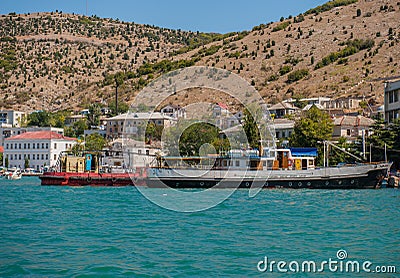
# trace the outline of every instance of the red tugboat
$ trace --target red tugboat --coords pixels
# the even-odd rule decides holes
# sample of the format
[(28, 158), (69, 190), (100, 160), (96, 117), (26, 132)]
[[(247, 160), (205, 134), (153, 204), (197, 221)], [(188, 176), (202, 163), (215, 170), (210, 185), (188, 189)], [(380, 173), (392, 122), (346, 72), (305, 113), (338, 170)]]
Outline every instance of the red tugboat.
[(99, 156), (87, 153), (80, 157), (75, 156), (68, 153), (62, 153), (59, 158), (55, 169), (59, 168), (59, 171), (52, 171), (46, 172), (38, 178), (41, 178), (41, 185), (50, 186), (118, 186), (116, 187), (125, 186), (138, 186), (145, 185), (143, 181), (146, 176), (146, 172), (144, 168), (136, 168), (136, 172), (113, 173), (110, 168), (100, 168), (99, 163)]

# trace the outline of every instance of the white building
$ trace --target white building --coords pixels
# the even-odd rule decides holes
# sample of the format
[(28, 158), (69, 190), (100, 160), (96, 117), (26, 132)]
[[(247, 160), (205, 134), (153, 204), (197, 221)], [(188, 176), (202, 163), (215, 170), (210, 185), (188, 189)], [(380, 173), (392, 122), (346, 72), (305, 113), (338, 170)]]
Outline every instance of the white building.
[(273, 105), (268, 109), (271, 116), (274, 115), (274, 118), (277, 119), (285, 117), (286, 115), (290, 115), (294, 114), (299, 111), (299, 108), (298, 108), (291, 103), (287, 102), (280, 102), (274, 105)]
[(62, 128), (48, 127), (13, 127), (9, 126), (9, 127), (4, 126), (0, 126), (0, 146), (4, 146), (5, 139), (13, 136), (28, 132), (45, 131), (51, 131), (64, 135), (64, 129)]
[(66, 126), (71, 126), (75, 123), (79, 121), (86, 120), (87, 118), (87, 116), (79, 114), (80, 115), (72, 115), (65, 118), (65, 122), (64, 122)]
[(8, 159), (8, 167), (15, 167), (24, 168), (26, 159), (29, 161), (29, 167), (38, 170), (45, 166), (55, 166), (56, 163), (61, 152), (69, 150), (76, 142), (75, 138), (64, 137), (63, 135), (52, 131), (38, 131), (36, 132), (27, 132), (6, 139), (4, 147), (3, 164), (5, 164), (5, 160)]
[(338, 117), (334, 119), (334, 123), (333, 136), (335, 138), (341, 137), (345, 137), (349, 139), (358, 137), (363, 135), (367, 136), (371, 133), (372, 127), (375, 122), (374, 120), (363, 116), (341, 116), (343, 117)]
[(119, 138), (110, 143), (109, 156), (106, 156), (103, 160), (103, 164), (108, 165), (112, 167), (118, 167), (127, 168), (131, 169), (135, 167), (147, 167), (153, 163), (154, 163), (156, 154), (161, 153), (161, 149), (157, 147), (150, 145), (146, 144), (142, 142), (130, 139), (123, 139)]
[(226, 104), (222, 103), (216, 103), (212, 108), (212, 116), (215, 121), (215, 125), (221, 129), (222, 130), (231, 128), (236, 126), (242, 122), (244, 116), (242, 111), (238, 111), (235, 115), (229, 111), (229, 107)]
[(179, 105), (175, 105), (169, 104), (161, 109), (161, 113), (162, 113), (169, 116), (173, 118), (186, 118), (186, 110)]
[(392, 123), (396, 120), (400, 120), (400, 80), (393, 82), (385, 83), (385, 94), (384, 98), (385, 108), (385, 119), (387, 123)]
[(177, 119), (164, 114), (159, 112), (145, 112), (143, 113), (127, 113), (123, 114), (110, 118), (105, 119), (106, 125), (106, 130), (107, 138), (119, 138), (123, 135), (137, 135), (144, 134), (147, 123), (153, 123), (158, 126), (162, 126), (168, 128), (176, 123)]
[(277, 139), (286, 138), (292, 137), (291, 136), (294, 131), (294, 129), (295, 121), (287, 119), (275, 119), (273, 123), (274, 123), (275, 132), (276, 136)]
[(2, 125), (14, 127), (19, 127), (24, 118), (27, 116), (25, 112), (16, 111), (12, 110), (0, 110), (0, 126), (4, 126)]

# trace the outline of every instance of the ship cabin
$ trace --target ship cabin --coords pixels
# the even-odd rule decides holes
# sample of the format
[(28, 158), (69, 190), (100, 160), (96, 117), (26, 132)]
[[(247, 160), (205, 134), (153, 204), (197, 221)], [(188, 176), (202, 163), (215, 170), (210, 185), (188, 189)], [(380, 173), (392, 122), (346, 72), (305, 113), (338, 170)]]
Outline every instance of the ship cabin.
[(74, 173), (85, 173), (90, 172), (95, 173), (99, 173), (99, 161), (97, 156), (90, 154), (86, 154), (82, 157), (78, 157), (73, 155), (66, 155), (60, 158), (60, 164), (61, 172)]
[(290, 149), (263, 149), (261, 157), (259, 150), (231, 150), (225, 153), (217, 155), (210, 155), (202, 157), (170, 157), (166, 156), (158, 158), (158, 168), (195, 168), (202, 169), (225, 170), (304, 170), (315, 169), (316, 148), (292, 148)]

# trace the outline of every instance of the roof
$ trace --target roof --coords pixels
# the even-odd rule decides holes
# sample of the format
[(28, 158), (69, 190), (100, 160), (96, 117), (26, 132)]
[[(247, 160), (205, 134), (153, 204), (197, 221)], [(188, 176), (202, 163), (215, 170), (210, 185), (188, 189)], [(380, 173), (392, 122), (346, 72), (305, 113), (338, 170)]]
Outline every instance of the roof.
[(271, 106), (269, 109), (270, 110), (274, 110), (289, 109), (298, 110), (298, 108), (290, 103), (286, 102), (280, 102), (276, 104)]
[(219, 102), (219, 103), (216, 104), (223, 109), (228, 110), (229, 110), (228, 106), (224, 103)]
[(360, 116), (346, 116), (338, 117), (334, 119), (334, 125), (337, 126), (372, 126), (375, 122), (374, 120), (363, 116), (358, 115)]
[(317, 155), (317, 148), (306, 147), (302, 148), (298, 148), (292, 147), (294, 148), (290, 148), (292, 156), (295, 157), (303, 157), (307, 156), (316, 157)]
[(51, 131), (39, 131), (35, 132), (28, 132), (13, 136), (6, 139), (4, 140), (33, 140), (37, 139), (48, 140), (55, 139), (60, 140), (75, 141), (78, 139), (74, 138), (66, 137), (58, 133)]
[(0, 146), (0, 153), (4, 153), (4, 147), (2, 146)]
[(81, 119), (86, 118), (86, 116), (84, 115), (79, 114), (81, 115), (72, 115), (65, 118), (68, 119)]
[(325, 109), (322, 105), (318, 104), (310, 104), (306, 105), (303, 109), (303, 111), (307, 111), (309, 110), (314, 106), (320, 110), (324, 110)]
[(287, 119), (281, 118), (283, 119), (274, 119), (274, 121), (273, 121), (275, 129), (287, 129), (294, 128), (295, 122), (295, 121)]
[(130, 113), (125, 113), (114, 117), (105, 119), (105, 121), (109, 121), (122, 120), (120, 121), (129, 120), (135, 120), (133, 119), (140, 120), (152, 120), (163, 119), (170, 120), (174, 120), (176, 119), (169, 116), (159, 112), (144, 112), (136, 113), (128, 112)]

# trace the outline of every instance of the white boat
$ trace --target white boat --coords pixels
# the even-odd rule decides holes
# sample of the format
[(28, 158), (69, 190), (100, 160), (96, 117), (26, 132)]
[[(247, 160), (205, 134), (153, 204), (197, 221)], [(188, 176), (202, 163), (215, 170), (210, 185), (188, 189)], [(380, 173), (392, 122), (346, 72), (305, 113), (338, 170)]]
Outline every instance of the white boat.
[(146, 184), (150, 187), (193, 188), (227, 188), (231, 187), (248, 188), (253, 185), (260, 188), (291, 188), (328, 189), (371, 189), (380, 188), (384, 177), (386, 177), (391, 163), (358, 164), (330, 167), (317, 168), (313, 157), (307, 156), (293, 157), (290, 149), (278, 149), (266, 156), (259, 156), (258, 151), (247, 151), (233, 150), (224, 156), (208, 157), (159, 157), (157, 166), (148, 169)]
[(20, 169), (15, 167), (7, 170), (4, 174), (4, 178), (10, 180), (17, 180), (21, 179), (22, 175), (22, 173)]

